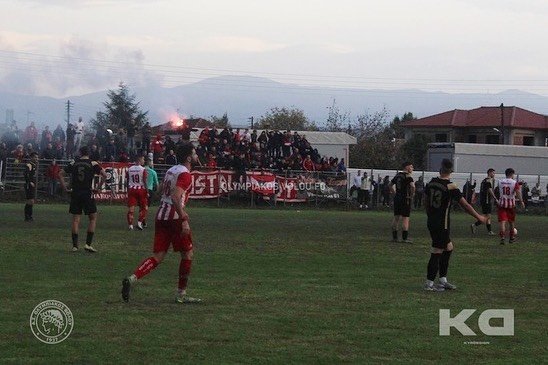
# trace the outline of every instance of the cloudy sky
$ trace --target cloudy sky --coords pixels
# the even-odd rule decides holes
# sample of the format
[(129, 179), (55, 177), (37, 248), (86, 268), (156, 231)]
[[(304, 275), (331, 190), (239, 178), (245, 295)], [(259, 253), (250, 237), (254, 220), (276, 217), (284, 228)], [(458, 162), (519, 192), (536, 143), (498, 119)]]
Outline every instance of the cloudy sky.
[(288, 0), (175, 1), (113, 0), (17, 0), (0, 2), (0, 91), (61, 97), (113, 88), (122, 80), (134, 87), (159, 85), (171, 87), (221, 75), (248, 75), (266, 77), (282, 82), (304, 85), (380, 89), (412, 88), (453, 92), (495, 92), (514, 88), (548, 96), (548, 48), (543, 44), (547, 37), (548, 0), (340, 0), (336, 1)]

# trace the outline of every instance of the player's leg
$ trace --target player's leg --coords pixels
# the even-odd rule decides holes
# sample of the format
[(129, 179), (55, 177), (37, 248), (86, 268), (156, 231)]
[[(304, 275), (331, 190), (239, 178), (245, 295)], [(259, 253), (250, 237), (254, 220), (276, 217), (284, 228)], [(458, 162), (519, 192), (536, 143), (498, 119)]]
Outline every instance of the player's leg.
[(96, 249), (92, 247), (94, 233), (96, 228), (97, 218), (97, 214), (96, 212), (94, 213), (89, 213), (88, 216), (88, 220), (89, 220), (87, 232), (86, 237), (86, 245), (84, 246), (85, 250), (92, 253), (96, 252)]
[(499, 230), (500, 244), (504, 245), (505, 243), (506, 229), (508, 219), (507, 217), (507, 213), (506, 209), (502, 208), (499, 208), (497, 213), (498, 217), (499, 225)]
[[(474, 235), (477, 231), (477, 227), (481, 225), (483, 223), (479, 220), (469, 226), (471, 227), (472, 234), (473, 233)], [(482, 205), (482, 213), (485, 217), (486, 213), (485, 205)]]
[(72, 218), (71, 233), (72, 239), (73, 251), (77, 251), (78, 249), (78, 238), (79, 228), (81, 216), (80, 214), (73, 214)]
[(427, 269), (427, 279), (425, 284), (424, 289), (428, 291), (439, 291), (437, 286), (434, 285), (434, 281), (439, 270), (442, 253), (444, 252), (444, 249), (439, 247), (439, 242), (436, 236), (437, 236), (435, 232), (430, 232), (433, 240), (430, 258), (428, 262)]
[(408, 209), (409, 211), (404, 212), (404, 214), (402, 217), (402, 241), (405, 243), (412, 243), (412, 241), (408, 238), (410, 221), (409, 215), (410, 211), (410, 206), (409, 204)]
[(156, 221), (153, 249), (153, 255), (145, 259), (135, 270), (133, 274), (123, 279), (122, 284), (122, 298), (125, 302), (129, 301), (131, 286), (140, 279), (147, 275), (159, 265), (164, 259), (171, 243), (172, 236), (169, 225), (169, 221)]
[(493, 230), (492, 232), (491, 219), (491, 214), (489, 213), (490, 214), (485, 214), (486, 220), (486, 228), (488, 232), (489, 235), (494, 235)]
[(126, 217), (129, 230), (133, 230), (133, 226), (134, 214), (135, 206), (133, 205), (131, 206), (129, 206), (128, 209)]
[(125, 302), (129, 302), (129, 297), (131, 286), (137, 282), (140, 279), (147, 275), (159, 265), (164, 259), (167, 253), (167, 250), (165, 251), (154, 252), (153, 256), (146, 258), (135, 270), (131, 275), (123, 279), (122, 284), (122, 298)]
[(449, 242), (446, 249), (442, 252), (440, 260), (439, 269), (439, 286), (447, 290), (455, 290), (456, 286), (452, 284), (447, 281), (447, 276), (450, 258), (454, 247), (453, 246), (452, 242)]
[(92, 194), (87, 193), (82, 196), (83, 210), (86, 215), (88, 215), (88, 220), (89, 220), (86, 238), (86, 244), (84, 247), (86, 251), (93, 253), (97, 251), (92, 246), (94, 233), (96, 228), (97, 218), (97, 206)]
[(140, 193), (139, 202), (138, 200), (139, 208), (139, 212), (138, 221), (137, 225), (138, 229), (143, 230), (146, 217), (148, 209), (147, 200), (147, 191), (143, 189)]
[(33, 220), (33, 208), (34, 202), (35, 202), (33, 198), (28, 198), (28, 196), (31, 194), (27, 194), (27, 199), (26, 202), (24, 210), (25, 216), (25, 221), (30, 222), (34, 221)]
[(501, 221), (500, 224), (500, 230), (499, 234), (500, 238), (500, 244), (505, 244), (505, 240), (507, 228), (508, 222), (506, 221)]
[(201, 299), (191, 297), (187, 295), (187, 289), (188, 279), (191, 271), (193, 254), (192, 233), (185, 235), (182, 232), (182, 222), (178, 220), (177, 235), (173, 243), (173, 249), (180, 252), (181, 256), (178, 275), (178, 286), (176, 300), (179, 303), (197, 303), (201, 302)]
[(392, 226), (392, 238), (393, 242), (398, 242), (398, 232), (401, 216), (400, 214), (399, 216), (399, 210), (396, 209), (396, 205), (395, 207), (394, 216), (393, 215)]
[(510, 213), (508, 217), (508, 222), (509, 230), (508, 228), (509, 236), (509, 243), (514, 243), (515, 241), (515, 236), (514, 232), (515, 226), (515, 210), (512, 209), (509, 213)]

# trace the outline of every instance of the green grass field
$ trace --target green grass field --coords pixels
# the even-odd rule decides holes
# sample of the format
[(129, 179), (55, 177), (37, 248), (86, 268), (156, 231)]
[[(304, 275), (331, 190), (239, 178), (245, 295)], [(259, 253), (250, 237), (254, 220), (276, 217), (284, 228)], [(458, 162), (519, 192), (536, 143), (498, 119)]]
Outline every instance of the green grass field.
[[(546, 216), (518, 216), (519, 242), (513, 245), (499, 246), (497, 237), (487, 237), (483, 226), (474, 238), (469, 231), (470, 217), (454, 213), (452, 235), (456, 248), (451, 260), (449, 279), (459, 286), (455, 292), (431, 293), (422, 290), (429, 253), (429, 244), (424, 212), (414, 212), (411, 218), (413, 245), (389, 243), (391, 214), (384, 212), (348, 212), (190, 208), (195, 247), (195, 259), (188, 292), (205, 300), (201, 305), (178, 305), (174, 302), (179, 256), (170, 253), (163, 264), (137, 284), (129, 304), (122, 303), (119, 292), (121, 280), (150, 254), (153, 230), (127, 232), (125, 222), (125, 208), (121, 206), (101, 206), (95, 245), (100, 253), (71, 252), (68, 207), (64, 205), (35, 205), (35, 223), (23, 223), (23, 204), (0, 204), (1, 259), (0, 363), (43, 364), (74, 363), (249, 363), (300, 363), (323, 364), (354, 363), (547, 363), (547, 318), (548, 236)], [(61, 300), (72, 310), (75, 325), (72, 333), (65, 341), (55, 345), (45, 345), (34, 338), (29, 326), (29, 317), (36, 304), (48, 299)], [(490, 308), (515, 309), (515, 335), (510, 337), (485, 336), (478, 330), (477, 320), (480, 312)], [(466, 308), (479, 310), (466, 323), (479, 335), (467, 338), (453, 329), (450, 336), (438, 336), (438, 309), (451, 309), (453, 315)], [(466, 344), (467, 340), (490, 343), (480, 345)]]

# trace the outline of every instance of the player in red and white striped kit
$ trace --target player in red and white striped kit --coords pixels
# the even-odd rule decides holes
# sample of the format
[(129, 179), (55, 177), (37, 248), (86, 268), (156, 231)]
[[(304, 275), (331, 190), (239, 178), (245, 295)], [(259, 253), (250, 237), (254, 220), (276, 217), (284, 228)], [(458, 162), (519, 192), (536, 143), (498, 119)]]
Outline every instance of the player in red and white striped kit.
[(146, 184), (147, 178), (147, 170), (143, 167), (144, 163), (144, 156), (138, 156), (135, 161), (135, 165), (129, 167), (126, 175), (128, 190), (128, 203), (127, 222), (130, 230), (133, 230), (133, 226), (135, 206), (139, 205), (139, 213), (137, 227), (139, 230), (143, 230), (143, 223), (146, 218), (148, 207), (148, 193)]
[(125, 302), (129, 301), (131, 286), (138, 280), (149, 273), (163, 261), (171, 244), (174, 250), (180, 252), (181, 258), (179, 269), (179, 277), (176, 301), (180, 303), (198, 303), (202, 300), (187, 296), (186, 291), (188, 279), (191, 268), (193, 253), (193, 247), (188, 215), (185, 210), (186, 203), (189, 197), (192, 180), (190, 171), (192, 163), (197, 161), (197, 156), (194, 147), (190, 144), (186, 144), (179, 147), (177, 151), (177, 158), (179, 164), (172, 167), (167, 171), (163, 181), (161, 203), (156, 216), (153, 251), (154, 255), (146, 259), (140, 264), (132, 275), (124, 279), (122, 283), (122, 297)]
[(509, 231), (509, 243), (515, 242), (514, 225), (515, 220), (516, 196), (520, 201), (522, 208), (525, 206), (521, 194), (521, 188), (518, 182), (514, 178), (515, 171), (511, 168), (505, 169), (505, 178), (499, 181), (499, 189), (500, 197), (498, 201), (498, 220), (500, 223), (500, 244), (505, 244), (506, 231)]

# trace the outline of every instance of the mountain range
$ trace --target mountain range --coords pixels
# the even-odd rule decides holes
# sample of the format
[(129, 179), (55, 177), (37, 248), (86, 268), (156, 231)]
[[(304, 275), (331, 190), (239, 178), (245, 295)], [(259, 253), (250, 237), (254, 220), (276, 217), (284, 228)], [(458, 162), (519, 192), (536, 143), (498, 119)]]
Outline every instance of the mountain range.
[[(455, 109), (470, 109), (482, 106), (497, 106), (503, 103), (507, 106), (517, 106), (542, 114), (548, 114), (548, 97), (517, 90), (508, 90), (498, 93), (454, 93), (421, 91), (416, 89), (398, 90), (364, 89), (300, 86), (295, 84), (281, 83), (267, 78), (247, 76), (221, 76), (203, 80), (195, 83), (170, 88), (162, 87), (134, 88), (129, 90), (134, 93), (142, 109), (149, 111), (149, 119), (152, 125), (163, 123), (179, 115), (186, 117), (199, 117), (207, 119), (212, 116), (222, 116), (225, 112), (233, 126), (247, 126), (252, 115), (256, 120), (274, 107), (294, 107), (303, 110), (309, 119), (320, 125), (324, 124), (330, 107), (334, 99), (341, 112), (348, 112), (352, 118), (360, 114), (377, 112), (386, 107), (391, 118), (411, 111), (417, 117), (423, 117)], [(43, 96), (22, 95), (0, 92), (0, 113), (13, 109), (13, 116), (21, 128), (29, 121), (35, 121), (37, 126), (64, 124), (67, 116), (66, 109), (67, 99), (71, 102), (71, 120), (75, 120), (81, 115), (86, 121), (95, 116), (96, 111), (104, 110), (103, 104), (107, 99), (107, 90), (76, 96), (72, 96), (61, 99)], [(5, 118), (0, 114), (0, 122)]]

